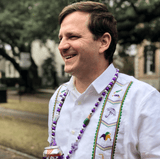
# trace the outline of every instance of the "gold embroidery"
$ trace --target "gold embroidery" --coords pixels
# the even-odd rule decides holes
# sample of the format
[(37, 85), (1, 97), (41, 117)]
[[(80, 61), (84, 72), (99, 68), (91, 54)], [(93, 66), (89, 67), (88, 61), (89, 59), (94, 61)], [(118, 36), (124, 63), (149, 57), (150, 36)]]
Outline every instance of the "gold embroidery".
[(98, 154), (102, 156), (102, 159), (104, 159), (104, 155), (102, 154)]

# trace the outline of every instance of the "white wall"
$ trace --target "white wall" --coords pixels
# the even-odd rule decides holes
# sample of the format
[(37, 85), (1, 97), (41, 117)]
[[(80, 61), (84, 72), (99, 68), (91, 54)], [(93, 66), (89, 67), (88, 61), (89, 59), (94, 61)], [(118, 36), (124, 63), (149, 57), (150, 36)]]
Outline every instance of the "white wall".
[[(61, 77), (62, 75), (62, 65), (64, 65), (64, 62), (59, 52), (58, 48), (58, 44), (57, 44), (52, 40), (47, 40), (46, 46), (39, 41), (40, 40), (35, 40), (32, 44), (32, 58), (33, 58), (35, 62), (38, 67), (38, 72), (40, 77), (42, 77), (42, 67), (41, 67), (45, 59), (48, 59), (46, 58), (51, 57), (51, 55), (48, 49), (50, 49), (51, 52), (54, 53), (54, 58), (53, 56), (55, 63), (56, 61), (56, 68), (58, 77)], [(64, 75), (67, 76), (67, 74)]]

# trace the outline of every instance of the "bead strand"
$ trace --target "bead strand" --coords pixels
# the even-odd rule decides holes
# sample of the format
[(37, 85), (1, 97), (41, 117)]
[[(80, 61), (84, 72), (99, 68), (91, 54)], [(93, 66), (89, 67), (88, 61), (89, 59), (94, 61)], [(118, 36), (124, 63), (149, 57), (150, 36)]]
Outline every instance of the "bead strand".
[(61, 109), (65, 100), (66, 97), (68, 93), (68, 90), (66, 90), (62, 96), (61, 100), (57, 109), (57, 111), (54, 117), (52, 125), (52, 137), (51, 141), (50, 146), (56, 146), (57, 145), (55, 139), (55, 133), (57, 122), (59, 118)]
[[(82, 135), (83, 135), (85, 130), (89, 123), (92, 116), (96, 111), (101, 102), (106, 95), (112, 87), (113, 85), (116, 81), (118, 77), (119, 70), (117, 69), (116, 68), (116, 73), (109, 84), (107, 86), (98, 99), (94, 106), (91, 110), (90, 114), (88, 116), (84, 121), (81, 129), (78, 135), (75, 143), (71, 144), (71, 150), (69, 150), (68, 155), (67, 153), (66, 159), (70, 159), (70, 158), (74, 152), (78, 149), (78, 144), (81, 139)], [(60, 115), (60, 112), (66, 97), (68, 93), (68, 89), (63, 95), (61, 99), (61, 101), (57, 109), (57, 111), (53, 121), (52, 128), (52, 139), (50, 145), (51, 146), (55, 146), (57, 145), (55, 139), (55, 135), (56, 125)], [(58, 158), (59, 159), (59, 158), (63, 159), (64, 158), (63, 155)]]
[(117, 68), (115, 76), (113, 77), (111, 82), (110, 82), (102, 93), (100, 97), (99, 97), (97, 102), (96, 102), (89, 115), (84, 121), (83, 124), (82, 129), (81, 129), (76, 141), (74, 144), (76, 144), (77, 142), (77, 147), (74, 151), (72, 148), (71, 149), (66, 157), (66, 159), (70, 159), (70, 158), (73, 153), (74, 152), (78, 149), (78, 142), (80, 141), (83, 134), (90, 121), (90, 119), (93, 114), (94, 112), (95, 114), (95, 112), (103, 98), (109, 91), (112, 87), (113, 85), (116, 81), (118, 77), (119, 70)]

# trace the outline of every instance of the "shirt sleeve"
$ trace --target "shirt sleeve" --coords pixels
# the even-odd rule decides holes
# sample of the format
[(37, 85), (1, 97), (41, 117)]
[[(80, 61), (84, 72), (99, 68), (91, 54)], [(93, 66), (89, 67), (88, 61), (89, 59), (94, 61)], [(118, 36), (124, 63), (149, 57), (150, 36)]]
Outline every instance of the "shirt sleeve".
[(138, 149), (140, 153), (141, 158), (149, 158), (151, 159), (156, 158), (160, 158), (160, 93), (156, 90), (155, 90), (150, 93), (147, 94), (143, 99), (139, 106), (140, 106), (140, 110), (138, 118), (138, 130), (137, 135), (138, 133), (138, 139), (139, 143), (138, 145)]

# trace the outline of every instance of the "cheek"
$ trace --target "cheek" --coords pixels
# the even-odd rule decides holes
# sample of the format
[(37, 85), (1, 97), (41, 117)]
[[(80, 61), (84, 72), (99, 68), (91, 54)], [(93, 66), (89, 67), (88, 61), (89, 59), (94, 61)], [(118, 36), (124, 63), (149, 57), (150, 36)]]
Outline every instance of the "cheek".
[(86, 61), (89, 59), (97, 58), (98, 50), (98, 48), (96, 44), (97, 43), (85, 41), (83, 42), (77, 41), (73, 43), (72, 42), (72, 46), (75, 51), (79, 54), (80, 54), (80, 58)]

